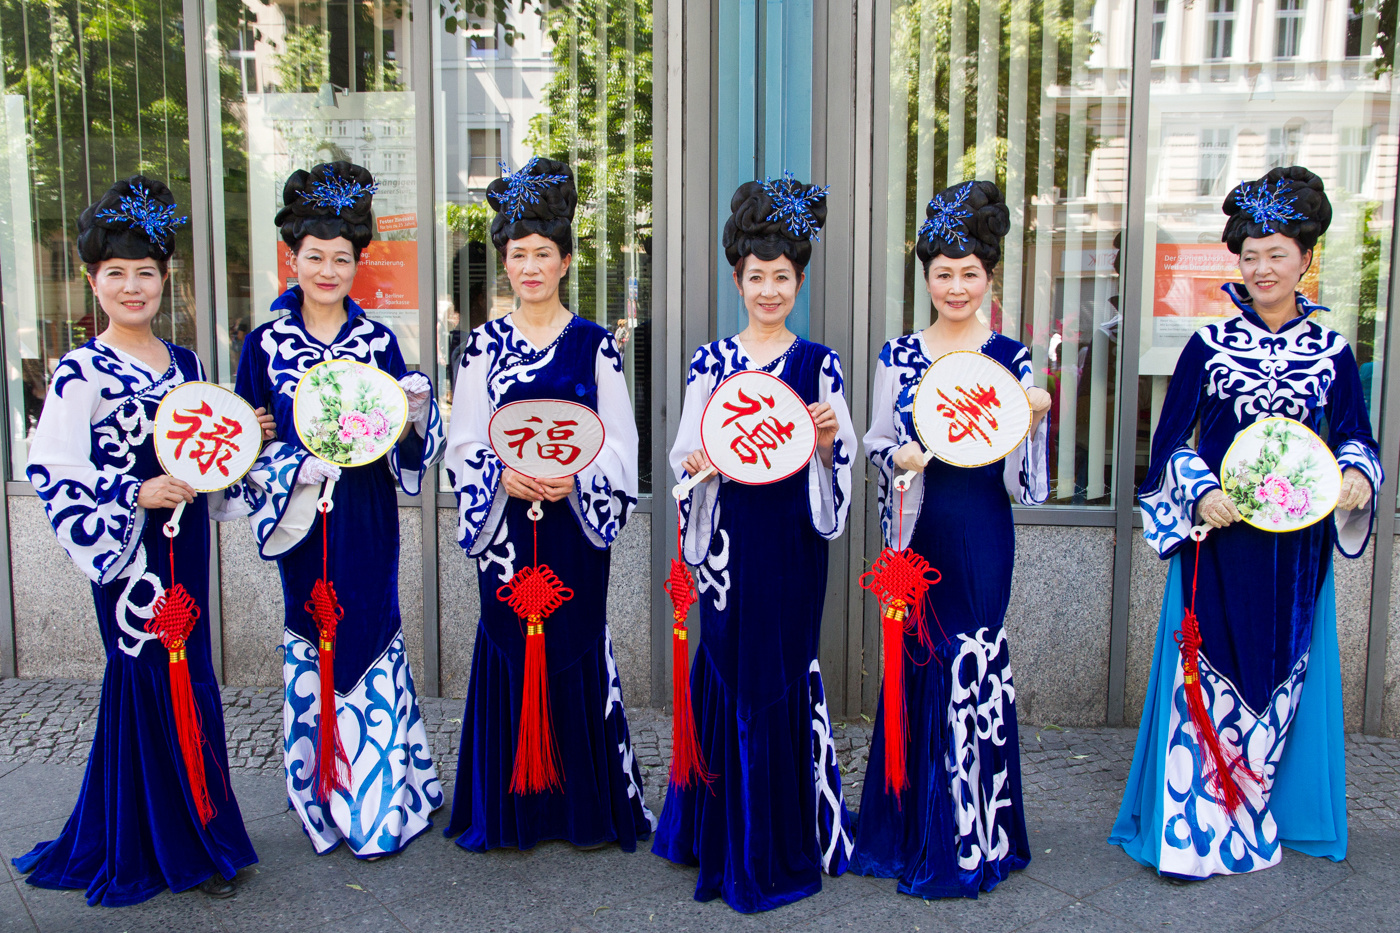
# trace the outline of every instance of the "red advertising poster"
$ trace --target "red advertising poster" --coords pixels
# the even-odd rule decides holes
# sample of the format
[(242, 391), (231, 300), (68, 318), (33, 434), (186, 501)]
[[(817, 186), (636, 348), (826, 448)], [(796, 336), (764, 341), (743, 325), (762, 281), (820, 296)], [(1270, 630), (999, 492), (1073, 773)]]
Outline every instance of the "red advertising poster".
[[(1208, 320), (1234, 315), (1237, 309), (1221, 288), (1225, 283), (1241, 281), (1237, 257), (1223, 243), (1213, 244), (1158, 244), (1153, 313), (1155, 335), (1163, 337), (1181, 336), (1183, 340)], [(1315, 262), (1300, 285), (1301, 291), (1313, 301), (1317, 300), (1318, 289)]]
[[(368, 311), (415, 311), (418, 307), (418, 271), (417, 242), (396, 240), (391, 241), (373, 240), (362, 254), (350, 297)], [(290, 264), (291, 252), (285, 243), (278, 242), (279, 276), (289, 285), (296, 284)]]

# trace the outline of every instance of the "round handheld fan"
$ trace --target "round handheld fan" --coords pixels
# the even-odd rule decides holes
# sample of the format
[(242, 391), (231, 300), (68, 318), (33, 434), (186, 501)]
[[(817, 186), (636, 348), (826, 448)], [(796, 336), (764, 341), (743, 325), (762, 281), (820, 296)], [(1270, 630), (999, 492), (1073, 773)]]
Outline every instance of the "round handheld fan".
[(574, 475), (590, 465), (602, 450), (606, 435), (603, 423), (594, 410), (576, 402), (554, 399), (534, 399), (510, 403), (499, 408), (491, 417), (488, 432), (492, 449), (505, 465), (531, 478), (550, 479)]
[[(154, 440), (157, 457), (165, 473), (187, 483), (199, 492), (214, 492), (227, 488), (242, 479), (253, 466), (261, 448), (261, 429), (254, 409), (235, 393), (214, 383), (193, 380), (182, 384), (168, 392), (158, 407), (154, 424)], [(175, 508), (165, 527), (168, 537), (177, 533), (185, 502)]]
[(935, 360), (925, 372), (915, 392), (913, 411), (914, 426), (927, 452), (943, 461), (958, 467), (979, 467), (1003, 459), (1017, 448), (1028, 434), (1032, 419), (1032, 411), (1026, 392), (1014, 375), (994, 359), (980, 352), (960, 350), (946, 353)]
[(1300, 422), (1282, 417), (1260, 419), (1237, 434), (1223, 459), (1220, 477), (1224, 493), (1232, 500), (1246, 523), (1265, 531), (1282, 532), (1305, 528), (1327, 517), (1336, 507), (1341, 491), (1341, 470), (1331, 451), (1319, 436)]
[(295, 428), (302, 443), (309, 453), (329, 463), (344, 467), (356, 467), (372, 463), (387, 454), (399, 440), (407, 426), (407, 399), (397, 381), (380, 369), (354, 360), (328, 360), (311, 367), (297, 383), (293, 404)]
[[(702, 413), (700, 429), (702, 446), (713, 470), (731, 480), (749, 485), (763, 485), (789, 478), (807, 465), (816, 449), (816, 427), (806, 403), (787, 383), (767, 372), (748, 370), (733, 374), (715, 388)], [(712, 471), (703, 471), (673, 488), (673, 495), (680, 500), (693, 487), (713, 475)]]

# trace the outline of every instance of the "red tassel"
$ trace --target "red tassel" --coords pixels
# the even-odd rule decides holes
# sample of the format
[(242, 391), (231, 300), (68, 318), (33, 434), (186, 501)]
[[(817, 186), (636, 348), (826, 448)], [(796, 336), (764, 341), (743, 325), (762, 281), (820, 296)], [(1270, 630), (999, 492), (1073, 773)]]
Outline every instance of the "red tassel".
[(331, 582), (323, 578), (314, 582), (310, 600), (304, 605), (316, 624), (319, 633), (318, 656), (318, 669), (320, 684), (320, 710), (319, 714), (316, 780), (316, 796), (322, 803), (329, 804), (334, 792), (348, 788), (349, 762), (338, 732), (334, 670), (335, 636), (337, 625), (344, 615)]
[(669, 779), (672, 784), (688, 790), (696, 778), (709, 785), (714, 776), (707, 770), (700, 746), (691, 699), (689, 668), (688, 631), (685, 622), (689, 608), (697, 600), (692, 578), (681, 561), (673, 558), (670, 563), (670, 573), (664, 585), (673, 603), (673, 671), (672, 676), (673, 698), (672, 745), (673, 751)]
[(1194, 611), (1197, 577), (1200, 559), (1200, 542), (1198, 538), (1191, 605), (1184, 613), (1180, 632), (1175, 636), (1182, 659), (1184, 686), (1190, 718), (1203, 753), (1202, 769), (1207, 785), (1227, 811), (1233, 813), (1245, 803), (1245, 796), (1236, 779), (1236, 775), (1257, 785), (1262, 783), (1261, 777), (1253, 772), (1243, 754), (1227, 755), (1222, 741), (1205, 705), (1204, 694), (1199, 667), (1199, 651), (1202, 643), (1197, 616)]
[(498, 598), (507, 603), (526, 623), (524, 681), (522, 688), (520, 723), (509, 791), (519, 795), (562, 789), (562, 780), (549, 709), (547, 661), (543, 619), (573, 595), (546, 564), (521, 569), (497, 591)]
[(908, 786), (907, 767), (907, 746), (908, 734), (903, 672), (906, 605), (903, 600), (897, 599), (884, 609), (882, 616), (882, 630), (884, 673), (883, 690), (884, 712), (883, 727), (885, 754), (884, 763), (884, 781), (886, 792), (894, 794), (898, 798)]
[(194, 701), (187, 659), (186, 641), (200, 615), (200, 611), (194, 600), (181, 584), (173, 584), (156, 602), (154, 616), (145, 625), (147, 631), (156, 634), (168, 652), (171, 704), (188, 783), (201, 825), (207, 825), (216, 812), (209, 795), (204, 767), (202, 727), (197, 707)]
[(919, 643), (931, 652), (933, 645), (923, 614), (923, 601), (928, 588), (941, 580), (941, 574), (910, 548), (897, 552), (887, 547), (882, 552), (870, 571), (860, 577), (859, 584), (875, 594), (881, 605), (884, 670), (883, 702), (885, 789), (897, 797), (908, 787), (907, 764), (908, 727), (904, 688), (905, 634), (915, 634)]

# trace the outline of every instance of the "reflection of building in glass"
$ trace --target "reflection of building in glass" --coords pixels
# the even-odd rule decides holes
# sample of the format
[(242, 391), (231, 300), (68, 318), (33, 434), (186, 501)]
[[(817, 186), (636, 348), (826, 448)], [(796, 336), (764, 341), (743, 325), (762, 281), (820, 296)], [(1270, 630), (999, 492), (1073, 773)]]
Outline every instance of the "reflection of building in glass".
[(1180, 347), (1198, 326), (1234, 311), (1217, 290), (1222, 281), (1237, 278), (1234, 258), (1220, 241), (1223, 197), (1239, 182), (1260, 177), (1271, 168), (1301, 163), (1324, 179), (1335, 216), (1303, 288), (1332, 310), (1326, 322), (1349, 338), (1363, 367), (1370, 361), (1387, 296), (1377, 256), (1389, 251), (1397, 171), (1396, 119), (1391, 67), (1378, 43), (1376, 4), (1339, 0), (1210, 0), (1208, 4), (1171, 2), (1155, 6), (1147, 201), (1148, 280), (1144, 303), (1142, 374), (1151, 377), (1152, 424)]

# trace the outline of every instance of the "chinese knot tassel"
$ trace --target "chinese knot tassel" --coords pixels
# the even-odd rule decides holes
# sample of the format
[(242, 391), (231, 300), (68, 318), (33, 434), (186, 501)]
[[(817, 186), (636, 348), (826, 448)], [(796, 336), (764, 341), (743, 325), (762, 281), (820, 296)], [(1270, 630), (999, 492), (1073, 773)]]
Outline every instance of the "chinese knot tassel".
[(1199, 666), (1199, 653), (1202, 642), (1197, 616), (1194, 610), (1200, 555), (1200, 541), (1197, 540), (1196, 565), (1193, 575), (1191, 606), (1185, 610), (1180, 631), (1175, 637), (1182, 659), (1184, 689), (1191, 722), (1202, 751), (1200, 766), (1208, 786), (1227, 811), (1233, 813), (1244, 804), (1244, 794), (1236, 779), (1236, 775), (1258, 784), (1261, 778), (1253, 772), (1242, 754), (1227, 755), (1223, 742), (1206, 708)]
[[(691, 576), (682, 561), (673, 558), (670, 563), (670, 573), (664, 585), (673, 603), (673, 649), (672, 696), (673, 710), (672, 735), (673, 753), (669, 776), (671, 784), (688, 789), (696, 777), (708, 784), (713, 776), (706, 768), (698, 737), (691, 700), (689, 668), (688, 631), (685, 622), (689, 608), (697, 599)], [(680, 545), (678, 528), (678, 551)]]
[(322, 513), (323, 542), (323, 576), (313, 584), (311, 599), (304, 605), (318, 629), (318, 670), (320, 689), (320, 708), (317, 737), (317, 757), (315, 791), (317, 799), (326, 804), (330, 802), (335, 791), (348, 787), (349, 762), (338, 732), (334, 670), (336, 627), (345, 614), (326, 572), (327, 560), (326, 525), (329, 513)]
[(525, 623), (525, 656), (519, 729), (509, 790), (518, 795), (563, 789), (549, 706), (547, 658), (543, 619), (574, 595), (547, 565), (523, 567), (497, 591), (498, 598), (507, 603)]
[(887, 547), (882, 552), (870, 571), (860, 577), (860, 585), (875, 594), (881, 606), (884, 670), (883, 702), (885, 790), (897, 799), (908, 786), (907, 765), (907, 745), (908, 735), (904, 680), (905, 637), (912, 633), (929, 652), (934, 648), (924, 620), (923, 603), (927, 589), (942, 577), (925, 559), (910, 549), (897, 551)]
[(882, 637), (884, 676), (883, 685), (884, 717), (883, 721), (885, 789), (897, 797), (908, 787), (907, 766), (907, 745), (908, 733), (904, 693), (904, 628), (909, 609), (903, 599), (895, 599), (882, 611)]
[(194, 600), (181, 584), (174, 583), (173, 544), (170, 564), (172, 584), (155, 603), (153, 616), (145, 625), (146, 631), (156, 634), (168, 653), (171, 703), (177, 734), (190, 791), (201, 825), (207, 825), (215, 813), (208, 789), (204, 767), (202, 726), (194, 699), (187, 658), (187, 639), (201, 613)]

